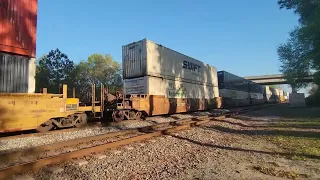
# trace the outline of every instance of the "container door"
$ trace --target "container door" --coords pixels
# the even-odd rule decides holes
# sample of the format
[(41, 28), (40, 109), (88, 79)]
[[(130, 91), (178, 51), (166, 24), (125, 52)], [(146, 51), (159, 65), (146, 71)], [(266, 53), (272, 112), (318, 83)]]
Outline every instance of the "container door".
[(129, 44), (130, 45), (123, 46), (122, 52), (123, 58), (122, 56), (123, 62), (123, 75), (124, 79), (134, 78), (139, 77), (145, 76), (146, 72), (146, 56), (145, 43), (145, 39), (141, 41), (137, 42)]

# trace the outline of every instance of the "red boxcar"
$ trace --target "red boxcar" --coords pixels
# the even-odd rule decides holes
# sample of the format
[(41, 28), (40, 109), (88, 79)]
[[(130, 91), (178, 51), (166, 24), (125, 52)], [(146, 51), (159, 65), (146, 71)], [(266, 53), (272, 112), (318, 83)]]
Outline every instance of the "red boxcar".
[(36, 34), (37, 20), (38, 0), (0, 0), (0, 52), (5, 52), (32, 57), (36, 57)]

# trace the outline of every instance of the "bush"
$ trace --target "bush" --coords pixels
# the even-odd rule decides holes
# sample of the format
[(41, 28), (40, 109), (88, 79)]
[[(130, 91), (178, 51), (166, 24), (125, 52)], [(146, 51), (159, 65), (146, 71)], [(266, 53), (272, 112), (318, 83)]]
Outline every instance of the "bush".
[(317, 90), (314, 94), (310, 95), (306, 98), (306, 105), (309, 106), (320, 106), (320, 89), (317, 89)]

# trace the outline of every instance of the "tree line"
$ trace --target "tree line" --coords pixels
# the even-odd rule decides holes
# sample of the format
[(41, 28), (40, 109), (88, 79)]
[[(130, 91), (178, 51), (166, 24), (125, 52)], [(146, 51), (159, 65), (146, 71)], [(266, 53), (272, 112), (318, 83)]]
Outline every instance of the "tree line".
[(299, 25), (292, 30), (289, 34), (290, 36), (288, 40), (284, 43), (279, 46), (277, 50), (281, 64), (280, 71), (284, 74), (286, 79), (292, 84), (299, 88), (307, 87), (308, 83), (301, 82), (301, 78), (294, 78), (297, 77), (301, 77), (313, 74), (313, 82), (315, 85), (310, 92), (314, 95), (313, 99), (318, 99), (318, 103), (320, 100), (320, 90), (316, 88), (319, 87), (320, 83), (320, 0), (278, 0), (278, 3), (281, 9), (293, 10), (295, 14), (299, 15)]
[(91, 98), (92, 84), (95, 83), (98, 90), (101, 83), (109, 88), (110, 92), (114, 92), (122, 88), (122, 76), (120, 64), (116, 61), (113, 58), (110, 54), (102, 55), (104, 54), (93, 54), (88, 57), (87, 60), (83, 60), (78, 63), (73, 62), (66, 54), (61, 52), (58, 48), (50, 51), (46, 54), (37, 59), (36, 78), (36, 92), (41, 92), (42, 88), (47, 88), (49, 93), (59, 94), (61, 91), (62, 84), (68, 84), (68, 97), (72, 96), (73, 89), (75, 87), (76, 97), (79, 97), (82, 102), (90, 102)]

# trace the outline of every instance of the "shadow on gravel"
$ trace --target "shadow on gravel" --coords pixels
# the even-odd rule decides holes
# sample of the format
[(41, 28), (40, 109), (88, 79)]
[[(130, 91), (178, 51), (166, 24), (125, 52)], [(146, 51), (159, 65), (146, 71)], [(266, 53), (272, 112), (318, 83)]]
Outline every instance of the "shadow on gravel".
[(315, 118), (320, 118), (320, 107), (314, 107), (296, 108), (292, 108), (288, 107), (288, 104), (279, 104), (279, 105), (272, 107), (255, 111), (249, 112), (245, 115), (248, 117), (253, 117), (251, 118), (260, 117), (275, 116), (280, 117), (286, 119), (296, 119)]
[[(203, 146), (213, 148), (221, 149), (225, 150), (238, 151), (243, 152), (258, 153), (272, 155), (293, 156), (292, 155), (294, 154), (286, 153), (276, 152), (272, 152), (256, 150), (246, 149), (234, 147), (225, 146), (221, 146), (207, 143), (203, 143), (198, 141), (192, 140), (188, 138), (181, 137), (173, 135), (170, 136), (175, 137), (175, 138), (187, 141), (191, 143), (192, 143)], [(303, 154), (299, 153), (300, 154), (295, 153), (294, 155), (297, 155), (303, 157), (314, 159), (320, 159), (320, 156), (312, 155)]]
[[(277, 124), (277, 125), (271, 123), (267, 125), (263, 126), (259, 125), (248, 125), (241, 123), (227, 121), (223, 121), (214, 119), (211, 119), (211, 121), (218, 122), (226, 123), (228, 124), (235, 125), (243, 127), (252, 128), (289, 128), (306, 129), (320, 129), (320, 126), (316, 124), (314, 125), (306, 124), (302, 124), (308, 122), (304, 122), (300, 124), (285, 124), (281, 125)], [(280, 121), (283, 123), (289, 122), (292, 123), (301, 123), (298, 121), (295, 122), (291, 121)]]
[(220, 126), (215, 126), (211, 127), (205, 126), (201, 128), (208, 129), (217, 130), (217, 131), (230, 133), (246, 135), (273, 135), (277, 136), (278, 135), (296, 137), (303, 137), (316, 138), (320, 138), (320, 133), (318, 132), (299, 131), (283, 130), (275, 130), (277, 129), (269, 130), (238, 130)]

